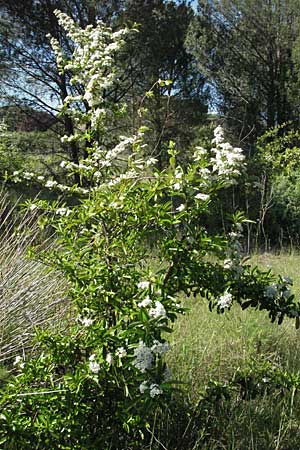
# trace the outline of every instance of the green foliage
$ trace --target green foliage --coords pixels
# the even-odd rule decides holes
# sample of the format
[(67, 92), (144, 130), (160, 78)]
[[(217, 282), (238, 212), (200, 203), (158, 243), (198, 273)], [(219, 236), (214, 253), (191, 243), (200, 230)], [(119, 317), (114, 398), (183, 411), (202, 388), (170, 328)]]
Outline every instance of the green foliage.
[(5, 172), (12, 172), (15, 170), (20, 170), (24, 164), (24, 156), (20, 152), (14, 142), (11, 142), (6, 124), (2, 120), (0, 132), (1, 133), (0, 152), (0, 175), (2, 178)]
[(29, 172), (33, 170), (40, 172), (40, 176), (51, 175), (54, 173), (58, 174), (62, 170), (59, 170), (59, 163), (64, 152), (57, 134), (54, 130), (42, 131), (9, 131), (7, 123), (3, 121), (1, 125), (0, 138), (0, 175), (3, 180), (6, 173), (11, 173), (15, 171), (25, 171)]
[(281, 125), (270, 129), (260, 136), (256, 144), (258, 154), (256, 156), (260, 163), (261, 167), (266, 169), (272, 177), (279, 175), (292, 175), (295, 171), (299, 169), (300, 161), (300, 132), (296, 129), (290, 128), (293, 123), (285, 123)]
[(300, 202), (299, 180), (300, 146), (299, 138), (300, 136), (298, 131), (290, 128), (292, 124), (287, 123), (269, 130), (258, 139), (257, 144), (257, 153), (255, 157), (256, 163), (264, 175), (265, 179), (265, 196), (269, 198), (269, 204), (265, 220), (265, 232), (273, 242), (280, 240), (281, 245), (290, 245), (294, 246), (299, 244), (299, 224)]

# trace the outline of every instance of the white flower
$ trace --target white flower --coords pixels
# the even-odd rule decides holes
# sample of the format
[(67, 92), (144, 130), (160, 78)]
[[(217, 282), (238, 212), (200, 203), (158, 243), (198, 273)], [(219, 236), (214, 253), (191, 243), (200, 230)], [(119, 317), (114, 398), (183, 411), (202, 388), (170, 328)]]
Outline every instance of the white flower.
[(94, 354), (90, 356), (89, 361), (89, 369), (92, 373), (96, 374), (98, 373), (100, 369), (100, 365), (95, 360), (96, 355)]
[(141, 307), (139, 308), (143, 307), (145, 308), (149, 306), (152, 302), (151, 298), (148, 296), (146, 296), (145, 299), (138, 303), (138, 307)]
[(139, 389), (142, 394), (146, 393), (144, 392), (149, 389), (149, 386), (147, 381), (144, 381), (140, 384)]
[(195, 195), (195, 198), (201, 200), (205, 201), (209, 199), (211, 197), (207, 194), (199, 193)]
[(112, 365), (113, 361), (113, 357), (112, 353), (108, 353), (106, 357), (106, 361), (109, 365), (110, 366)]
[(45, 185), (46, 188), (50, 188), (54, 187), (58, 184), (57, 182), (52, 180), (48, 180)]
[(134, 358), (133, 364), (135, 367), (143, 373), (147, 370), (151, 368), (153, 361), (154, 358), (151, 349), (142, 341), (140, 341), (138, 347), (134, 349), (134, 354), (135, 360)]
[(122, 358), (126, 356), (127, 354), (126, 348), (125, 350), (124, 347), (120, 347), (118, 348), (117, 348), (116, 352), (116, 356), (119, 356), (117, 357)]
[(186, 206), (183, 204), (182, 204), (176, 208), (176, 210), (177, 212), (181, 212), (185, 210)]
[(180, 190), (181, 188), (181, 184), (180, 183), (176, 183), (173, 185), (173, 189), (176, 190)]
[(218, 144), (216, 145), (223, 143), (224, 139), (224, 132), (222, 127), (220, 126), (219, 126), (214, 129), (214, 140), (213, 138), (212, 142)]
[(239, 175), (245, 158), (243, 154), (242, 149), (234, 147), (229, 143), (225, 143), (224, 140), (223, 131), (221, 127), (217, 127), (214, 133), (215, 137), (212, 142), (216, 144), (216, 147), (211, 150), (216, 155), (211, 159), (211, 163), (213, 167), (213, 171), (219, 176), (221, 176), (227, 180), (236, 175)]
[(150, 397), (153, 398), (158, 395), (161, 395), (163, 392), (161, 388), (160, 388), (158, 384), (151, 384), (150, 387)]
[(59, 215), (68, 217), (71, 213), (71, 210), (67, 208), (63, 207), (59, 208), (56, 209), (56, 214)]
[(179, 171), (176, 171), (175, 176), (175, 178), (181, 180), (183, 176), (183, 172)]
[(195, 151), (193, 156), (196, 162), (197, 161), (198, 161), (202, 159), (202, 157), (206, 155), (207, 154), (207, 150), (202, 147), (198, 146), (196, 148), (195, 146)]
[(154, 308), (150, 308), (149, 313), (150, 317), (157, 318), (165, 318), (167, 317), (165, 308), (164, 307), (161, 302), (157, 301), (155, 301), (155, 306)]
[(89, 368), (92, 373), (97, 374), (98, 374), (100, 369), (100, 365), (96, 362), (94, 361), (90, 361), (89, 364)]
[(25, 364), (23, 360), (23, 357), (19, 355), (17, 356), (16, 356), (15, 360), (13, 364), (13, 365), (17, 366), (22, 369), (24, 368)]
[(150, 282), (148, 281), (142, 281), (138, 283), (137, 286), (140, 289), (148, 289), (150, 285)]
[(224, 262), (223, 267), (226, 269), (230, 269), (232, 268), (234, 264), (232, 260), (230, 259), (225, 259)]
[(24, 170), (23, 175), (24, 178), (29, 180), (34, 177), (34, 173), (25, 171)]
[(84, 318), (80, 319), (81, 323), (86, 327), (88, 327), (92, 325), (94, 321), (93, 319), (86, 317), (82, 317)]
[(225, 292), (222, 296), (219, 297), (217, 304), (217, 306), (221, 309), (229, 308), (231, 306), (232, 302), (232, 296), (229, 292)]
[(150, 159), (146, 160), (146, 163), (145, 163), (147, 167), (155, 164), (159, 161), (158, 160), (154, 158), (148, 158)]

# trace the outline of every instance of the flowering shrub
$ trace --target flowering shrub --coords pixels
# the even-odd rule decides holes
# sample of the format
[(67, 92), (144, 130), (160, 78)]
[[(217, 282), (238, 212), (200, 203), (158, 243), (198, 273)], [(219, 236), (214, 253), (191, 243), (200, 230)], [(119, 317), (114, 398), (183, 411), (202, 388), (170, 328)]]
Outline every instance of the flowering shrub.
[(267, 309), (273, 319), (299, 315), (299, 309), (287, 287), (288, 281), (281, 279), (272, 293), (268, 286), (277, 282), (269, 273), (262, 273), (242, 264), (239, 244), (241, 215), (235, 218), (237, 232), (228, 238), (209, 235), (202, 224), (217, 191), (231, 184), (241, 172), (244, 159), (242, 151), (224, 142), (223, 129), (217, 127), (211, 149), (196, 148), (193, 160), (185, 170), (177, 163), (174, 143), (169, 144), (169, 165), (163, 171), (157, 170), (155, 159), (146, 156), (152, 149), (145, 149), (144, 136), (149, 131), (142, 125), (132, 136), (109, 135), (109, 126), (121, 116), (120, 105), (109, 105), (104, 93), (119, 79), (113, 57), (123, 44), (124, 30), (114, 33), (102, 24), (82, 30), (62, 13), (56, 12), (59, 20), (74, 41), (74, 51), (71, 61), (67, 61), (55, 41), (59, 67), (72, 73), (71, 84), (79, 83), (84, 89), (82, 96), (68, 97), (63, 112), (73, 117), (79, 127), (75, 135), (64, 138), (80, 142), (87, 156), (79, 164), (62, 162), (69, 174), (78, 173), (82, 184), (60, 185), (53, 180), (45, 180), (45, 186), (79, 197), (78, 205), (72, 207), (59, 203), (36, 202), (33, 207), (44, 211), (44, 216), (55, 230), (58, 238), (57, 249), (44, 255), (45, 260), (63, 272), (71, 285), (69, 293), (77, 310), (77, 318), (63, 334), (39, 333), (40, 353), (26, 362), (7, 388), (1, 400), (0, 441), (4, 448), (107, 449), (141, 448), (138, 441), (152, 422), (156, 409), (167, 404), (172, 394), (172, 379), (163, 357), (169, 349), (167, 333), (171, 331), (170, 325), (183, 310), (180, 300), (182, 293), (206, 296), (212, 308), (216, 306), (221, 313), (236, 300), (244, 307), (251, 306)]

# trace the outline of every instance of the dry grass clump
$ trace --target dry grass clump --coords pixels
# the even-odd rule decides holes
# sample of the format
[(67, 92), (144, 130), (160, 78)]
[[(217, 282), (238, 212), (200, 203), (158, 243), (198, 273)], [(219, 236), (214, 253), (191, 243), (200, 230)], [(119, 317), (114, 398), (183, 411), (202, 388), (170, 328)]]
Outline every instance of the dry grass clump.
[(38, 235), (37, 218), (35, 211), (29, 211), (20, 218), (16, 211), (17, 205), (9, 206), (8, 196), (0, 192), (0, 321), (0, 363), (8, 362), (18, 354), (24, 354), (31, 346), (31, 338), (36, 326), (51, 324), (51, 326), (61, 326), (65, 321), (70, 305), (66, 297), (66, 280), (58, 273), (50, 270), (42, 262), (29, 259), (26, 253), (28, 248), (36, 239)]

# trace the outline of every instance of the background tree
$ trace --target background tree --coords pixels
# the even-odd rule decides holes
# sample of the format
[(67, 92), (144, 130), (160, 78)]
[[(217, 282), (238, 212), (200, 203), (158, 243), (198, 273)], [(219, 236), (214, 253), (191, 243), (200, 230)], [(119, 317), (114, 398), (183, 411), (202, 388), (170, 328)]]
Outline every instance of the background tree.
[(190, 27), (187, 46), (197, 60), (199, 69), (208, 78), (215, 107), (236, 131), (237, 135), (243, 138), (251, 134), (252, 142), (261, 131), (291, 119), (298, 120), (298, 71), (294, 63), (292, 51), (294, 41), (299, 34), (298, 18), (299, 14), (297, 2), (293, 1), (270, 0), (262, 2), (258, 0), (226, 0), (214, 1), (199, 0), (198, 5), (198, 13)]
[(187, 147), (193, 137), (192, 126), (203, 122), (207, 109), (207, 95), (204, 78), (196, 67), (194, 57), (186, 51), (184, 44), (189, 25), (194, 16), (194, 9), (184, 1), (174, 2), (166, 2), (162, 0), (140, 0), (136, 1), (128, 1), (123, 12), (123, 21), (137, 22), (139, 31), (132, 43), (131, 50), (131, 58), (134, 63), (134, 69), (132, 73), (134, 77), (135, 95), (140, 97), (155, 84), (157, 80), (172, 80), (172, 85), (162, 85), (157, 83), (152, 91), (153, 95), (147, 105), (150, 112), (149, 120), (154, 131), (153, 137), (156, 142), (156, 156), (161, 167), (166, 160), (166, 143), (171, 137), (176, 139), (179, 147)]

